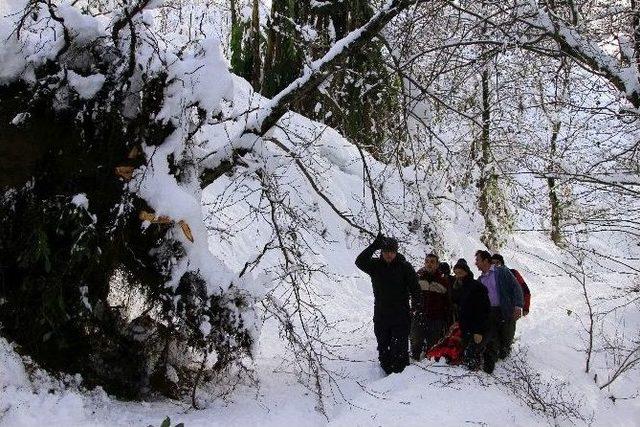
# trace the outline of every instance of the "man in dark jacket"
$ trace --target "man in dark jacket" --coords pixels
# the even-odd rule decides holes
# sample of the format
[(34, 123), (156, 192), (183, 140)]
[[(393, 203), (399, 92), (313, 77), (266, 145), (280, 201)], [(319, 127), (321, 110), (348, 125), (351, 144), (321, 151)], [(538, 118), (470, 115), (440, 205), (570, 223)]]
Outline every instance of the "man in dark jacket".
[(452, 318), (451, 290), (451, 283), (447, 277), (442, 274), (438, 257), (434, 254), (428, 254), (425, 259), (425, 265), (417, 273), (419, 284), (423, 299), (422, 310), (416, 310), (413, 315), (411, 329), (411, 357), (417, 360), (421, 358), (425, 349), (429, 349), (445, 336)]
[(489, 326), (490, 304), (487, 290), (479, 281), (474, 280), (472, 272), (465, 259), (460, 259), (454, 266), (455, 281), (452, 296), (457, 308), (457, 318), (459, 322), (462, 338), (463, 358), (464, 362), (470, 369), (475, 370), (481, 368), (482, 352), (486, 339)]
[[(411, 265), (404, 256), (398, 253), (398, 244), (396, 240), (378, 235), (372, 244), (363, 251), (356, 259), (355, 263), (357, 267), (371, 277), (374, 296), (374, 331), (377, 341), (380, 365), (387, 374), (402, 372), (409, 363), (408, 342), (411, 314), (410, 300), (415, 310), (421, 305), (418, 283), (415, 271)], [(372, 257), (379, 248), (382, 255), (378, 258)]]
[(509, 354), (514, 334), (516, 321), (522, 316), (523, 298), (522, 289), (511, 272), (505, 267), (493, 265), (490, 253), (484, 250), (476, 251), (476, 265), (482, 273), (478, 279), (487, 289), (491, 307), (489, 320), (490, 328), (484, 356), (484, 370), (488, 373), (493, 372), (498, 357), (504, 358)]

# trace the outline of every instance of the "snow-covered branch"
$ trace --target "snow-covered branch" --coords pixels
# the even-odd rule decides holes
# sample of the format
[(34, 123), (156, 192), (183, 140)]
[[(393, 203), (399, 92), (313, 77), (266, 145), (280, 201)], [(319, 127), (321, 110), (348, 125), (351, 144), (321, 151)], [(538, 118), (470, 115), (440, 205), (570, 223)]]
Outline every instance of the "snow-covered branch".
[(248, 123), (245, 132), (258, 135), (264, 135), (287, 111), (292, 102), (301, 98), (317, 87), (331, 74), (332, 66), (360, 47), (364, 45), (376, 36), (382, 28), (401, 12), (409, 7), (418, 3), (424, 3), (430, 0), (391, 0), (364, 25), (336, 42), (330, 50), (321, 58), (313, 62), (305, 69), (300, 77), (296, 79), (253, 115), (253, 120)]
[(558, 17), (548, 9), (534, 6), (537, 10), (537, 18), (534, 24), (544, 30), (558, 45), (562, 52), (582, 65), (605, 78), (619, 90), (624, 96), (636, 109), (640, 109), (640, 74), (635, 53), (627, 51), (627, 55), (632, 55), (631, 60), (625, 63), (621, 63), (618, 58), (608, 53), (596, 43), (583, 35), (574, 27)]

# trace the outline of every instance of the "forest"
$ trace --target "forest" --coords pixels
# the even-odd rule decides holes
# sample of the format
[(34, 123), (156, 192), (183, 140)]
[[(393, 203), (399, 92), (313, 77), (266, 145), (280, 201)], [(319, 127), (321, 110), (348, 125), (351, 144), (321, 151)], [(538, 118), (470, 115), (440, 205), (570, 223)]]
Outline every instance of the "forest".
[[(635, 425), (640, 413), (640, 3), (625, 0), (0, 0), (0, 425), (161, 425), (174, 425), (238, 425), (298, 423), (305, 425), (412, 425), (480, 423), (486, 425)], [(480, 250), (503, 254), (509, 267), (520, 270), (531, 289), (531, 313), (519, 321), (513, 352), (491, 375), (431, 360), (412, 362), (403, 373), (384, 376), (377, 368), (371, 283), (354, 265), (355, 257), (380, 234), (395, 237), (406, 260), (419, 270), (427, 253), (451, 264)]]

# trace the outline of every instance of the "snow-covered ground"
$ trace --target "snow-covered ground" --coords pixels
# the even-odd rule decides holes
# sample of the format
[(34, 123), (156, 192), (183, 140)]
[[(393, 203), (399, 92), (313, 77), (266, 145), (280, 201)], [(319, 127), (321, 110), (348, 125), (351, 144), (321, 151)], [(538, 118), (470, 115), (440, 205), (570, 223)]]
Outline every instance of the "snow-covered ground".
[[(302, 205), (316, 202), (319, 210), (315, 215), (326, 227), (329, 239), (316, 247), (312, 262), (323, 266), (333, 274), (330, 276), (317, 275), (312, 283), (317, 293), (324, 297), (319, 303), (329, 320), (340, 321), (335, 331), (328, 332), (326, 338), (341, 346), (339, 352), (345, 360), (326, 361), (337, 382), (327, 389), (326, 416), (316, 410), (316, 397), (297, 381), (296, 375), (282, 361), (288, 359), (275, 324), (268, 322), (263, 327), (255, 361), (259, 387), (241, 386), (228, 398), (213, 400), (204, 410), (192, 410), (187, 402), (120, 402), (95, 389), (93, 392), (79, 391), (76, 379), (67, 379), (65, 384), (27, 366), (4, 339), (0, 340), (0, 426), (37, 426), (38, 425), (93, 426), (159, 425), (169, 415), (172, 423), (184, 422), (186, 426), (220, 426), (275, 425), (395, 426), (396, 425), (544, 425), (554, 423), (552, 419), (532, 410), (525, 403), (525, 382), (517, 383), (515, 390), (506, 383), (514, 380), (514, 366), (522, 366), (521, 357), (539, 386), (579, 412), (585, 420), (558, 418), (555, 422), (561, 424), (634, 426), (640, 424), (640, 399), (627, 399), (638, 391), (639, 376), (635, 370), (616, 382), (612, 390), (600, 390), (592, 374), (609, 372), (605, 355), (595, 354), (591, 374), (584, 374), (585, 336), (579, 319), (585, 320), (586, 307), (580, 283), (554, 264), (562, 265), (566, 258), (544, 234), (516, 233), (503, 251), (509, 267), (518, 269), (528, 282), (533, 295), (531, 314), (519, 321), (515, 354), (510, 360), (499, 363), (494, 374), (470, 373), (462, 368), (426, 360), (410, 366), (403, 373), (384, 376), (377, 363), (372, 321), (373, 298), (368, 278), (354, 267), (354, 258), (368, 243), (350, 230), (311, 189), (291, 160), (279, 158), (272, 171), (287, 171), (291, 198), (298, 197)], [(259, 183), (244, 178), (240, 185), (233, 178), (220, 179), (204, 193), (205, 214), (212, 229), (227, 229), (223, 241), (220, 233), (211, 234), (210, 250), (236, 271), (261, 250), (269, 232), (265, 223), (244, 219), (250, 205), (259, 203), (236, 185), (249, 190)], [(362, 213), (362, 168), (352, 147), (335, 132), (298, 116), (289, 116), (289, 128), (295, 128), (299, 136), (306, 132), (320, 132), (316, 142), (304, 149), (315, 158), (317, 170), (323, 170), (321, 186), (338, 206)], [(444, 258), (453, 263), (460, 256), (472, 262), (475, 250), (483, 247), (478, 238), (481, 225), (454, 206), (442, 207), (441, 226), (448, 252)], [(399, 231), (405, 237), (401, 249), (417, 267), (430, 248), (419, 235)], [(391, 173), (386, 185), (387, 197), (400, 197), (399, 185), (393, 183), (393, 174), (372, 161), (372, 174)], [(626, 246), (609, 247), (605, 241), (594, 241), (592, 245), (603, 245), (611, 255), (625, 255)], [(595, 295), (606, 295), (607, 288), (592, 278), (588, 284)], [(626, 329), (630, 323), (640, 323), (637, 307), (631, 307)], [(269, 253), (263, 261), (261, 269), (273, 265), (278, 259)], [(216, 195), (225, 194), (224, 203), (216, 202)], [(603, 282), (619, 280), (610, 276)]]
[[(393, 425), (542, 425), (550, 423), (549, 419), (536, 415), (511, 392), (484, 373), (468, 374), (464, 369), (427, 361), (409, 367), (402, 373), (384, 377), (377, 364), (371, 320), (372, 300), (369, 283), (352, 265), (352, 259), (361, 245), (336, 244), (326, 255), (327, 264), (348, 277), (341, 283), (318, 283), (331, 296), (326, 304), (328, 316), (345, 319), (342, 330), (361, 328), (343, 337), (345, 343), (355, 344), (344, 351), (353, 362), (335, 362), (331, 366), (345, 377), (337, 381), (344, 396), (328, 400), (327, 418), (315, 410), (315, 398), (280, 366), (282, 347), (275, 330), (265, 326), (256, 363), (260, 385), (259, 389), (241, 388), (228, 399), (215, 402), (203, 410), (191, 410), (188, 404), (164, 401), (144, 403), (115, 401), (99, 391), (87, 393), (61, 389), (59, 383), (39, 374), (36, 381), (29, 381), (22, 361), (4, 340), (0, 341), (0, 424), (4, 426), (64, 425), (69, 426), (159, 425), (167, 415), (173, 423), (182, 422), (189, 426), (300, 425), (334, 425), (338, 426)], [(521, 253), (528, 250), (551, 258), (555, 252), (542, 236), (517, 236), (510, 248), (505, 251), (512, 267), (518, 268), (529, 281), (533, 296), (532, 313), (518, 323), (517, 348), (528, 348), (527, 361), (545, 379), (564, 380), (584, 416), (597, 425), (635, 426), (640, 419), (640, 402), (636, 399), (611, 402), (608, 390), (599, 390), (589, 375), (583, 373), (584, 354), (575, 348), (583, 346), (577, 334), (575, 317), (567, 315), (567, 309), (577, 314), (584, 311), (579, 289), (566, 277), (549, 277), (539, 272), (551, 272), (541, 261)], [(632, 372), (616, 391), (623, 394), (625, 389), (632, 393), (639, 377)], [(493, 377), (500, 378), (507, 376), (503, 365), (498, 364)], [(469, 258), (479, 243), (466, 245), (465, 253)], [(460, 235), (458, 240), (467, 240), (468, 236)]]
[[(288, 115), (280, 121), (280, 128), (253, 146), (256, 156), (250, 160), (249, 171), (257, 166), (279, 178), (281, 195), (289, 204), (310, 215), (312, 224), (327, 230), (323, 241), (308, 230), (300, 230), (300, 238), (311, 239), (314, 253), (305, 253), (305, 260), (324, 269), (330, 275), (316, 274), (311, 282), (323, 314), (337, 326), (323, 337), (334, 344), (339, 357), (325, 362), (336, 382), (326, 384), (325, 415), (317, 410), (317, 397), (300, 383), (288, 363), (288, 350), (279, 336), (277, 325), (270, 320), (263, 326), (254, 361), (259, 387), (241, 386), (229, 397), (211, 400), (205, 409), (195, 410), (185, 401), (119, 402), (99, 390), (85, 391), (78, 387), (79, 378), (53, 379), (24, 361), (7, 341), (0, 338), (0, 426), (159, 426), (165, 417), (188, 426), (302, 425), (367, 426), (470, 425), (515, 426), (557, 424), (640, 426), (639, 370), (628, 372), (609, 389), (599, 389), (613, 369), (611, 358), (597, 344), (589, 374), (584, 372), (586, 337), (583, 328), (587, 310), (578, 276), (572, 277), (564, 270), (576, 262), (556, 248), (545, 234), (515, 233), (503, 251), (509, 267), (519, 269), (529, 284), (533, 295), (531, 314), (519, 321), (514, 355), (497, 366), (493, 376), (431, 361), (416, 363), (401, 373), (385, 377), (378, 365), (372, 321), (373, 299), (369, 279), (354, 267), (354, 258), (368, 244), (315, 193), (293, 158), (268, 140), (274, 138), (294, 153), (333, 204), (355, 222), (371, 230), (377, 229), (358, 151), (335, 131), (296, 115)], [(268, 223), (252, 215), (252, 209), (264, 206), (255, 174), (240, 171), (230, 177), (222, 177), (203, 192), (203, 213), (210, 231), (210, 250), (228, 271), (239, 272), (247, 261), (255, 258), (272, 235)], [(389, 209), (381, 213), (386, 232), (402, 237), (401, 250), (416, 267), (431, 248), (421, 233), (410, 233), (406, 223), (416, 220), (427, 225), (432, 212), (422, 211), (417, 206), (419, 189), (402, 187), (398, 172), (369, 159), (369, 166), (375, 181), (384, 183), (383, 198)], [(442, 203), (435, 228), (440, 228), (447, 251), (442, 260), (453, 262), (463, 256), (472, 264), (474, 251), (483, 247), (479, 240), (482, 222), (453, 204)], [(629, 277), (606, 272), (612, 261), (602, 260), (603, 264), (589, 266), (587, 286), (593, 298), (608, 296), (612, 285), (628, 285)], [(609, 333), (640, 330), (640, 317), (637, 304), (623, 308), (625, 326), (619, 329), (612, 315), (603, 329)], [(239, 114), (259, 99), (250, 93), (247, 83), (235, 78), (234, 105)], [(614, 245), (604, 238), (587, 244), (616, 258), (633, 253), (623, 242)], [(255, 274), (260, 275), (279, 263), (278, 253), (267, 252)], [(538, 409), (574, 411), (574, 418), (551, 418), (531, 409), (526, 402)], [(405, 180), (419, 182), (426, 178), (408, 168), (402, 172)], [(516, 374), (527, 372), (534, 389), (527, 394), (527, 383)], [(473, 207), (473, 200), (462, 194), (459, 203)], [(226, 142), (219, 134), (211, 140)], [(206, 398), (206, 386), (199, 393)]]

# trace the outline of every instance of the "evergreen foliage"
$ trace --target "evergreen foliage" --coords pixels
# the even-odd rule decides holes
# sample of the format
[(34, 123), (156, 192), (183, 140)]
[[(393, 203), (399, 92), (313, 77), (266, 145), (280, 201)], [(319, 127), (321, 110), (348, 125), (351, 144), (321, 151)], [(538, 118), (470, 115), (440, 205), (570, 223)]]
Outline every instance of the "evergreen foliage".
[[(174, 224), (159, 222), (142, 229), (141, 212), (154, 210), (129, 187), (132, 170), (149, 162), (140, 146), (160, 146), (174, 129), (172, 124), (154, 120), (164, 101), (167, 75), (161, 72), (145, 74), (138, 91), (132, 93), (126, 81), (130, 68), (120, 66), (109, 46), (96, 44), (89, 63), (70, 60), (63, 69), (62, 61), (48, 63), (36, 70), (37, 85), (19, 81), (0, 87), (0, 121), (4, 130), (0, 135), (0, 146), (8, 155), (0, 159), (0, 166), (10, 172), (1, 181), (0, 226), (0, 251), (4, 280), (0, 290), (2, 334), (19, 344), (37, 363), (50, 370), (81, 374), (87, 386), (101, 385), (107, 392), (123, 398), (139, 398), (155, 391), (176, 398), (188, 393), (199, 375), (196, 359), (215, 353), (213, 371), (222, 371), (249, 353), (251, 340), (239, 312), (248, 305), (239, 293), (209, 295), (197, 271), (176, 272), (174, 266), (186, 255)], [(68, 67), (80, 73), (98, 69), (108, 78), (94, 98), (84, 99), (71, 90), (67, 80)], [(144, 297), (144, 313), (133, 313), (114, 303), (119, 291)], [(176, 274), (181, 274), (178, 287), (164, 286)], [(180, 179), (179, 164), (172, 164), (176, 177)], [(210, 331), (201, 329), (203, 320), (211, 326)], [(123, 289), (115, 289), (118, 279), (124, 284)], [(10, 124), (19, 113), (23, 120)]]
[[(257, 91), (267, 97), (273, 97), (301, 74), (305, 65), (325, 54), (334, 42), (366, 23), (373, 15), (373, 9), (368, 1), (359, 0), (313, 5), (309, 1), (273, 0), (265, 35), (251, 29), (259, 25), (254, 20), (260, 16), (255, 10), (250, 19), (240, 17), (235, 8), (232, 24), (230, 47), (233, 71), (249, 80)], [(383, 157), (384, 143), (392, 136), (390, 132), (400, 107), (398, 96), (400, 85), (398, 77), (389, 72), (385, 64), (383, 44), (380, 40), (375, 40), (336, 66), (329, 80), (317, 90), (311, 92), (293, 106), (296, 111), (306, 116), (340, 130), (348, 138), (364, 147), (377, 157)], [(261, 79), (257, 82), (255, 67), (262, 63)]]

